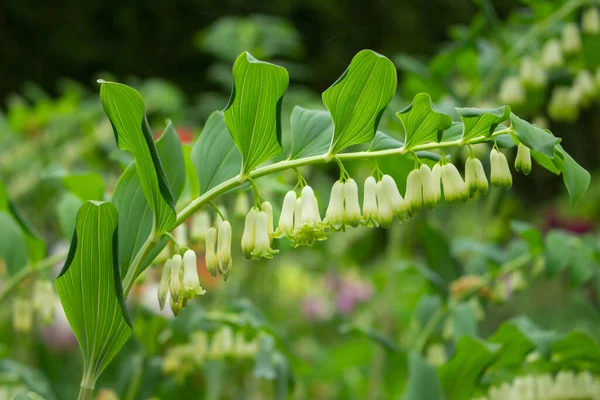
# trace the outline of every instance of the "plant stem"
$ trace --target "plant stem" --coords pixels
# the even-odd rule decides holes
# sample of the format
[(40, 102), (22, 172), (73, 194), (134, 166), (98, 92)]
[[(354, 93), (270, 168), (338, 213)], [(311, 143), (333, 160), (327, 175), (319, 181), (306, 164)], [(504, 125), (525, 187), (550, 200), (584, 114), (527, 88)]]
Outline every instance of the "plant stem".
[(155, 234), (151, 234), (146, 240), (141, 247), (129, 268), (123, 281), (123, 286), (124, 296), (126, 299), (128, 295), (132, 288), (136, 278), (140, 274), (143, 267), (143, 263), (150, 253), (152, 252), (153, 248), (157, 243)]
[(6, 281), (0, 292), (0, 303), (8, 297), (11, 292), (15, 289), (25, 280), (30, 276), (38, 272), (42, 272), (49, 269), (61, 261), (65, 260), (67, 256), (66, 252), (51, 256), (45, 259), (40, 261), (36, 264), (32, 264), (25, 267), (16, 274)]
[(84, 373), (80, 387), (80, 391), (79, 393), (78, 400), (91, 400), (95, 386), (95, 379), (88, 373)]

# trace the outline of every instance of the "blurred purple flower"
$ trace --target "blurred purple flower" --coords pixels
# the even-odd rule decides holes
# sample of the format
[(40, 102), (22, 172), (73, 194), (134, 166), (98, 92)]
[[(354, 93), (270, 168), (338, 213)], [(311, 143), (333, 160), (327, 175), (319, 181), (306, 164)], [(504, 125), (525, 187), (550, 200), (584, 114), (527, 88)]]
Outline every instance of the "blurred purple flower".
[(329, 313), (327, 305), (326, 300), (321, 298), (315, 297), (306, 297), (302, 303), (302, 309), (304, 316), (307, 320), (314, 321), (321, 321), (325, 320), (329, 317)]

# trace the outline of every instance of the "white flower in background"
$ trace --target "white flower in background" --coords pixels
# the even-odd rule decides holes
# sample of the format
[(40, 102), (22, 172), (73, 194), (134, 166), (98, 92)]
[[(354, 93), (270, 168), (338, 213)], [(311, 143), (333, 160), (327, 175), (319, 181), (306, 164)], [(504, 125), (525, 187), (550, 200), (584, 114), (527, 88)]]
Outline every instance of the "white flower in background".
[(558, 86), (553, 89), (548, 108), (549, 115), (553, 120), (570, 122), (576, 120), (579, 114), (578, 103), (578, 93), (574, 93), (569, 87), (563, 86)]
[(168, 259), (164, 264), (162, 272), (157, 291), (158, 299), (160, 310), (163, 310), (164, 308), (168, 293), (170, 284), (171, 275), (172, 259)]
[(563, 49), (566, 54), (573, 54), (578, 52), (582, 49), (581, 37), (578, 25), (574, 23), (570, 23), (565, 25), (562, 31), (562, 45)]
[(597, 96), (597, 87), (595, 82), (594, 77), (590, 71), (586, 70), (580, 70), (576, 76), (571, 89), (571, 95), (573, 98), (572, 100), (577, 104), (588, 105), (593, 98)]
[(294, 215), (296, 207), (296, 192), (292, 190), (287, 192), (284, 198), (278, 226), (277, 236), (290, 236), (293, 234), (294, 226)]
[(536, 400), (535, 387), (535, 381), (533, 376), (526, 376), (515, 378), (512, 385), (513, 387), (513, 393), (517, 396), (516, 399), (529, 400)]
[(13, 327), (16, 333), (26, 334), (30, 333), (33, 325), (33, 319), (34, 311), (32, 301), (26, 298), (20, 297), (16, 297), (13, 301), (13, 311), (12, 315), (13, 321)]
[(391, 225), (394, 216), (391, 205), (387, 189), (383, 182), (381, 181), (376, 184), (376, 196), (378, 205), (377, 210), (377, 220), (378, 224), (382, 227), (387, 228)]
[(370, 176), (365, 180), (364, 186), (363, 201), (363, 207), (362, 211), (363, 217), (363, 225), (373, 227), (378, 225), (377, 220), (377, 183), (374, 177)]
[(510, 105), (519, 105), (525, 102), (526, 98), (526, 91), (518, 77), (507, 77), (501, 84), (498, 95), (498, 100), (502, 103)]
[(493, 185), (499, 187), (503, 187), (510, 188), (512, 185), (512, 177), (509, 166), (508, 162), (505, 155), (501, 152), (494, 148), (490, 152), (491, 175), (490, 180)]
[(246, 215), (250, 208), (249, 203), (248, 196), (245, 192), (241, 191), (236, 195), (234, 207), (234, 215), (240, 217)]
[(406, 202), (400, 193), (395, 180), (391, 176), (387, 175), (383, 175), (381, 181), (383, 184), (387, 193), (388, 200), (390, 204), (393, 214), (397, 217), (399, 221), (403, 221), (408, 219), (408, 214)]
[(527, 175), (531, 172), (532, 167), (532, 163), (530, 149), (521, 142), (518, 147), (517, 154), (515, 160), (515, 170), (520, 171)]
[(474, 157), (469, 157), (466, 162), (465, 167), (465, 182), (469, 190), (470, 197), (472, 196), (477, 192), (484, 194), (489, 190), (488, 183), (484, 169), (482, 164), (480, 160)]
[(422, 184), (421, 177), (419, 169), (413, 169), (408, 175), (406, 185), (405, 200), (409, 214), (413, 214), (421, 209), (422, 205)]
[(33, 292), (33, 307), (43, 323), (46, 324), (51, 323), (55, 312), (55, 304), (54, 300), (56, 296), (51, 282), (47, 280), (37, 280), (34, 285)]
[(515, 399), (519, 398), (515, 394), (512, 387), (508, 383), (504, 383), (497, 387), (492, 387), (489, 392), (489, 400), (502, 400)]
[(520, 78), (522, 82), (525, 87), (536, 88), (543, 88), (546, 84), (546, 80), (547, 78), (546, 73), (542, 67), (538, 64), (530, 57), (524, 57), (521, 63), (520, 74)]
[(254, 247), (251, 253), (251, 257), (254, 259), (263, 259), (261, 258), (271, 259), (279, 251), (271, 249), (271, 241), (269, 237), (268, 222), (268, 215), (263, 211), (257, 212), (255, 223), (255, 232)]
[(217, 230), (214, 226), (208, 229), (206, 234), (205, 245), (205, 261), (207, 269), (212, 276), (215, 277), (217, 276), (217, 271), (219, 267), (219, 260), (216, 254), (215, 248), (217, 241)]
[(441, 166), (441, 179), (444, 192), (444, 197), (447, 202), (452, 204), (461, 201), (466, 201), (469, 197), (469, 190), (466, 184), (463, 180), (457, 168), (453, 164), (449, 163)]
[(261, 210), (267, 214), (268, 218), (268, 232), (271, 242), (274, 236), (274, 230), (273, 223), (274, 225), (273, 209), (271, 203), (267, 201), (264, 201), (261, 205)]
[[(432, 171), (426, 164), (422, 164), (420, 168), (419, 168), (422, 187), (423, 202), (428, 208), (433, 209), (437, 205), (438, 201), (438, 195), (440, 184), (441, 186), (440, 180), (435, 181)], [(436, 189), (436, 185), (439, 187)]]
[(223, 275), (226, 281), (231, 270), (232, 261), (231, 254), (231, 250), (232, 232), (231, 225), (229, 221), (223, 221), (218, 228), (218, 235), (217, 258), (219, 263), (219, 267), (220, 271)]
[(328, 224), (335, 230), (340, 230), (344, 225), (345, 216), (344, 207), (344, 188), (345, 184), (340, 181), (336, 181), (332, 187), (329, 204), (326, 212), (325, 221)]
[(173, 233), (178, 245), (181, 247), (188, 247), (188, 229), (185, 223), (183, 223), (176, 227)]
[(192, 218), (190, 233), (190, 238), (195, 241), (201, 241), (205, 239), (207, 232), (211, 225), (211, 222), (209, 213), (205, 211), (200, 211), (195, 214)]
[(600, 33), (600, 13), (597, 7), (592, 7), (587, 9), (583, 12), (582, 19), (582, 28), (584, 33), (594, 35)]
[(253, 207), (246, 216), (244, 230), (242, 237), (241, 244), (242, 251), (246, 259), (250, 260), (252, 257), (252, 252), (255, 246), (255, 233), (256, 217), (259, 211), (257, 207)]
[(209, 355), (213, 358), (217, 359), (226, 357), (231, 355), (233, 351), (234, 341), (232, 327), (225, 325), (218, 329), (213, 336)]
[(182, 259), (181, 255), (177, 254), (172, 257), (170, 285), (169, 286), (171, 299), (172, 299), (174, 303), (179, 303), (180, 298), (182, 294), (182, 279), (183, 275), (182, 264)]
[(427, 349), (426, 358), (429, 364), (438, 367), (444, 364), (447, 360), (448, 356), (444, 345), (440, 343), (435, 343), (428, 346)]
[(545, 45), (542, 51), (542, 62), (545, 68), (554, 68), (563, 65), (564, 61), (563, 55), (560, 43), (557, 39), (550, 39)]
[(197, 267), (197, 261), (196, 254), (192, 249), (187, 249), (183, 256), (183, 288), (185, 292), (185, 296), (189, 299), (193, 298), (196, 295), (201, 295), (205, 294), (205, 292), (200, 285)]
[(359, 226), (362, 218), (360, 206), (359, 201), (358, 188), (357, 184), (354, 180), (350, 178), (345, 182), (344, 187), (344, 221), (345, 225), (355, 227)]

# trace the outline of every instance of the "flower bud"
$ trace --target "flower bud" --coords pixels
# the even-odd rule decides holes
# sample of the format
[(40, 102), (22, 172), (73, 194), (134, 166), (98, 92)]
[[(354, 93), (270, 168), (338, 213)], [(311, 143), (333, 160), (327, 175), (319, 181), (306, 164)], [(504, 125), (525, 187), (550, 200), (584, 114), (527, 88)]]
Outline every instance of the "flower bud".
[(441, 166), (441, 177), (444, 193), (445, 200), (449, 203), (454, 203), (468, 200), (469, 196), (469, 190), (466, 184), (463, 180), (457, 168), (453, 164), (449, 163)]
[(255, 231), (256, 217), (258, 213), (258, 209), (254, 206), (248, 213), (245, 220), (245, 226), (243, 234), (241, 243), (242, 251), (246, 259), (250, 260), (252, 258), (251, 254), (255, 246)]
[(206, 292), (201, 288), (198, 274), (196, 253), (193, 250), (189, 249), (183, 254), (183, 286), (186, 298), (192, 298), (196, 295), (202, 295)]
[(277, 236), (290, 236), (293, 234), (294, 224), (294, 216), (296, 205), (296, 192), (292, 190), (287, 192), (284, 198), (281, 212), (278, 225)]
[(171, 273), (170, 284), (170, 293), (171, 297), (175, 303), (179, 302), (180, 295), (182, 294), (182, 280), (183, 276), (182, 263), (182, 259), (181, 255), (177, 254), (172, 257)]
[(524, 88), (521, 83), (520, 79), (516, 77), (507, 77), (502, 83), (499, 90), (498, 99), (501, 103), (505, 103), (509, 105), (518, 105), (524, 103), (526, 99), (526, 93)]
[(26, 334), (30, 333), (33, 325), (33, 311), (32, 302), (28, 299), (20, 297), (16, 297), (13, 302), (13, 326), (14, 330), (18, 333)]
[(172, 260), (168, 259), (164, 264), (157, 292), (160, 309), (163, 310), (168, 293), (170, 284), (172, 264)]
[(325, 218), (326, 223), (330, 225), (333, 229), (337, 230), (341, 229), (344, 225), (344, 220), (345, 216), (344, 211), (344, 183), (340, 181), (334, 182), (331, 192), (330, 199)]
[(574, 23), (570, 23), (565, 25), (562, 31), (562, 48), (566, 54), (572, 54), (576, 53), (580, 51), (582, 46), (580, 34), (578, 25)]
[(406, 186), (405, 200), (407, 204), (408, 208), (410, 214), (414, 214), (415, 212), (419, 211), (422, 206), (422, 184), (420, 171), (419, 169), (415, 169), (408, 174)]
[(35, 311), (39, 316), (43, 323), (47, 324), (51, 322), (53, 318), (55, 309), (55, 295), (52, 283), (47, 280), (39, 280), (35, 282), (33, 294), (33, 307)]
[(377, 183), (374, 177), (370, 176), (365, 180), (364, 187), (363, 210), (362, 209), (363, 217), (363, 224), (370, 227), (376, 226), (378, 225), (377, 220)]
[(206, 252), (205, 257), (205, 261), (207, 269), (212, 276), (215, 277), (217, 276), (217, 270), (219, 267), (219, 260), (217, 256), (215, 251), (215, 247), (217, 240), (217, 229), (213, 227), (210, 227), (207, 232), (205, 242), (205, 250)]
[[(428, 208), (433, 209), (437, 204), (437, 192), (435, 187), (435, 183), (433, 177), (432, 170), (426, 164), (422, 164), (419, 170), (421, 180), (422, 184), (423, 202)], [(439, 180), (438, 183), (439, 186)]]
[(561, 66), (564, 62), (561, 46), (557, 39), (550, 39), (545, 45), (542, 51), (542, 61), (543, 65), (547, 68), (553, 68)]
[(518, 147), (517, 153), (515, 161), (515, 170), (522, 171), (527, 176), (530, 172), (532, 167), (532, 163), (531, 158), (530, 149), (521, 142)]
[(377, 221), (381, 227), (386, 228), (390, 226), (393, 220), (394, 215), (392, 210), (388, 193), (386, 185), (381, 181), (376, 184), (376, 194), (378, 206), (377, 211)]
[(274, 254), (275, 254), (279, 251), (271, 249), (271, 240), (269, 239), (268, 228), (268, 215), (263, 211), (257, 212), (255, 223), (255, 237), (254, 248), (250, 255), (254, 259), (262, 259), (260, 258), (272, 259)]
[(179, 315), (184, 307), (185, 298), (182, 296), (179, 297), (178, 301), (175, 301), (171, 295), (170, 300), (170, 307), (172, 312), (175, 317), (179, 316)]
[(582, 19), (582, 28), (585, 33), (593, 35), (600, 33), (600, 13), (597, 7), (592, 7), (587, 9), (583, 12)]
[(267, 214), (268, 218), (268, 232), (270, 241), (273, 241), (272, 240), (274, 236), (273, 219), (273, 209), (271, 203), (267, 201), (264, 201), (261, 205), (261, 210)]
[(192, 217), (192, 221), (191, 225), (190, 234), (191, 239), (195, 241), (200, 241), (205, 239), (206, 233), (210, 226), (210, 217), (207, 211), (199, 211)]
[(350, 178), (345, 182), (344, 187), (344, 224), (351, 226), (356, 227), (360, 225), (361, 218), (361, 211), (359, 202), (358, 189), (356, 182)]
[(436, 202), (438, 204), (441, 200), (441, 174), (442, 166), (439, 164), (435, 164), (432, 170), (433, 192), (435, 196)]
[(224, 221), (219, 225), (218, 232), (218, 241), (217, 258), (219, 263), (219, 267), (221, 274), (223, 274), (225, 281), (228, 278), (230, 271), (232, 263), (231, 252), (231, 246), (232, 234), (231, 225), (229, 221)]
[(465, 178), (465, 182), (469, 190), (470, 195), (473, 196), (477, 192), (485, 195), (488, 191), (489, 187), (484, 168), (480, 160), (471, 156), (466, 163)]
[(491, 181), (494, 186), (510, 188), (512, 185), (512, 177), (509, 166), (507, 160), (505, 156), (502, 152), (498, 152), (495, 148), (493, 148), (490, 155), (491, 173)]

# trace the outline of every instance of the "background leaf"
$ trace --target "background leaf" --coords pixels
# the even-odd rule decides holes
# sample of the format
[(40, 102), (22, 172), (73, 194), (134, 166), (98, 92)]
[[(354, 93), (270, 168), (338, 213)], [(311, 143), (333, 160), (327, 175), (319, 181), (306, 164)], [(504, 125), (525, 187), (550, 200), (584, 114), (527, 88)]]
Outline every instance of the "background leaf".
[(246, 175), (262, 163), (275, 156), (282, 150), (281, 141), (281, 111), (283, 96), (288, 85), (289, 81), (287, 70), (279, 66), (257, 60), (247, 52), (243, 52), (236, 60), (233, 69), (233, 78), (234, 82), (231, 98), (224, 111), (224, 118), (228, 129), (242, 156), (242, 173)]
[(97, 378), (132, 334), (132, 328), (124, 301), (118, 263), (117, 225), (118, 221), (117, 210), (111, 203), (88, 202), (81, 207), (77, 217), (77, 224), (67, 259), (61, 272), (55, 281), (56, 288), (68, 320), (78, 340), (83, 356), (87, 374), (93, 379)]
[(21, 270), (27, 265), (28, 257), (25, 239), (19, 225), (10, 214), (0, 211), (0, 225), (2, 229), (0, 233), (0, 259), (5, 265), (9, 275), (13, 275)]
[(155, 230), (160, 233), (169, 229), (176, 219), (175, 200), (167, 179), (146, 118), (143, 99), (137, 91), (125, 85), (111, 82), (102, 82), (100, 92), (101, 102), (104, 110), (111, 122), (119, 149), (127, 150), (134, 155), (141, 187), (154, 213), (155, 221)]
[(402, 400), (440, 400), (444, 398), (442, 391), (440, 381), (436, 369), (430, 365), (417, 353), (411, 352), (408, 358), (408, 363), (409, 373), (406, 391)]
[(383, 112), (395, 94), (397, 82), (396, 69), (393, 63), (387, 58), (371, 50), (363, 50), (355, 55), (347, 69), (337, 81), (322, 94), (322, 100), (329, 111), (334, 125), (334, 132), (330, 152), (335, 154), (352, 145), (367, 142), (373, 139)]
[(199, 184), (199, 193), (203, 194), (223, 182), (234, 177), (241, 171), (242, 157), (231, 136), (227, 129), (222, 111), (215, 111), (209, 117), (201, 133), (193, 147), (190, 156), (195, 169)]
[(430, 96), (426, 93), (420, 93), (415, 96), (412, 102), (408, 107), (401, 111), (396, 113), (402, 124), (405, 130), (405, 148), (410, 149), (417, 145), (429, 142), (437, 141), (442, 138), (442, 134), (444, 130), (449, 129), (452, 125), (452, 119), (449, 115), (436, 111), (433, 106)]
[(290, 121), (291, 127), (291, 147), (289, 159), (295, 159), (325, 154), (330, 147), (333, 136), (333, 122), (329, 113), (325, 111), (315, 110), (309, 110), (296, 105), (292, 112)]
[(75, 195), (83, 201), (90, 200), (102, 200), (104, 192), (104, 182), (101, 176), (96, 173), (86, 173), (88, 174), (66, 175), (61, 178), (61, 180), (67, 190)]
[(493, 109), (467, 108), (456, 108), (456, 110), (460, 116), (463, 123), (462, 139), (465, 140), (476, 137), (482, 136), (489, 137), (494, 131), (499, 124), (507, 120), (510, 114), (510, 109), (507, 105)]

